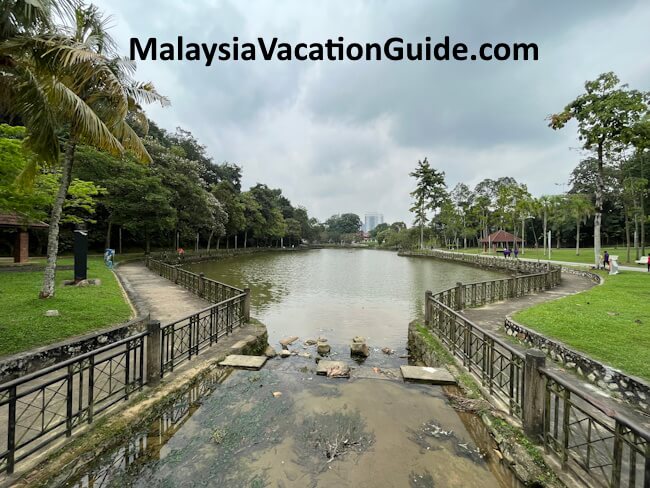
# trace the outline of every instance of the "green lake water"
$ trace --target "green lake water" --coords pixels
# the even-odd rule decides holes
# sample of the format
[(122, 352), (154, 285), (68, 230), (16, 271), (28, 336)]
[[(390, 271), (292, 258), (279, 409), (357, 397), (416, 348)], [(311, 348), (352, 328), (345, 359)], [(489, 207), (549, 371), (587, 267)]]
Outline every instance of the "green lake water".
[[(220, 281), (253, 289), (253, 314), (268, 326), (271, 344), (287, 334), (301, 336), (291, 347), (302, 355), (270, 359), (260, 372), (220, 369), (194, 386), (143, 429), (116, 448), (54, 481), (51, 485), (80, 488), (129, 487), (260, 487), (354, 488), (518, 487), (511, 474), (496, 461), (489, 435), (476, 415), (454, 411), (442, 387), (403, 383), (398, 366), (406, 363), (405, 352), (408, 322), (420, 314), (425, 290), (436, 291), (460, 281), (470, 282), (500, 275), (472, 268), (428, 259), (398, 257), (395, 253), (366, 250), (327, 250), (256, 254), (188, 266)], [(333, 356), (352, 365), (351, 379), (317, 377), (315, 348), (303, 345), (305, 339), (326, 335), (333, 347)], [(350, 359), (348, 342), (355, 334), (367, 336), (372, 354), (360, 365)], [(379, 349), (387, 345), (399, 353), (386, 356)]]
[(216, 261), (209, 261), (188, 265), (187, 269), (196, 272), (203, 272), (207, 277), (240, 287), (250, 287), (252, 292), (252, 314), (268, 327), (270, 343), (277, 346), (277, 341), (285, 336), (297, 335), (302, 339), (325, 336), (333, 346), (341, 346), (349, 343), (352, 337), (359, 335), (366, 337), (371, 348), (390, 347), (402, 352), (406, 346), (408, 322), (422, 314), (425, 290), (439, 291), (460, 282), (470, 282), (504, 276), (498, 273), (463, 265), (425, 258), (399, 257), (395, 252), (357, 249), (323, 249), (296, 252), (273, 252), (248, 255)]

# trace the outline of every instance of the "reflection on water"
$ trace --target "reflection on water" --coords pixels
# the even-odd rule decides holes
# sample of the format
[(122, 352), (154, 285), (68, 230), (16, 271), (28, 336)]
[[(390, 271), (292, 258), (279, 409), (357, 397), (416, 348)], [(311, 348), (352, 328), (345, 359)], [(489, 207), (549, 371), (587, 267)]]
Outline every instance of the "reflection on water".
[(481, 439), (473, 439), (464, 418), (452, 410), (439, 387), (406, 384), (380, 377), (356, 379), (365, 367), (358, 367), (351, 380), (331, 379), (315, 376), (313, 361), (296, 357), (287, 360), (274, 359), (260, 372), (241, 371), (209, 380), (188, 393), (187, 397), (151, 424), (147, 431), (135, 436), (127, 445), (97, 461), (90, 469), (64, 484), (77, 487), (180, 487), (189, 486), (258, 487), (484, 487), (515, 486), (490, 460), (490, 447)]
[(208, 277), (237, 286), (252, 288), (252, 314), (267, 325), (271, 344), (286, 335), (299, 335), (301, 339), (325, 335), (332, 344), (346, 344), (356, 335), (367, 336), (372, 347), (388, 346), (402, 352), (405, 346), (408, 322), (419, 315), (423, 309), (424, 291), (429, 290), (435, 291), (451, 286), (460, 281), (469, 282), (503, 276), (496, 273), (471, 267), (429, 259), (400, 257), (393, 252), (370, 250), (336, 249), (323, 249), (307, 251), (279, 253), (275, 252), (245, 255), (218, 261), (210, 261), (188, 265), (188, 269), (197, 272), (204, 272)]

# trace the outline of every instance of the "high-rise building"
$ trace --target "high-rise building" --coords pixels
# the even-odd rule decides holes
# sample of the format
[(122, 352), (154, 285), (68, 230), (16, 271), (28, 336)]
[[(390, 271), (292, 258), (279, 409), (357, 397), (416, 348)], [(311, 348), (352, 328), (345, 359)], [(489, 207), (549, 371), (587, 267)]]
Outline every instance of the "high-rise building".
[(371, 232), (378, 225), (384, 222), (383, 214), (377, 213), (365, 213), (364, 230), (366, 232)]

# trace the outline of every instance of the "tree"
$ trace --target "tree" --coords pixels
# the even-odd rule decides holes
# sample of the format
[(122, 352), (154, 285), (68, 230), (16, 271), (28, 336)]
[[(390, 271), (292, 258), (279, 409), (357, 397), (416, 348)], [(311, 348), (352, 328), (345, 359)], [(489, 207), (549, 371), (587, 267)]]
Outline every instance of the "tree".
[(568, 197), (568, 211), (576, 224), (576, 256), (579, 256), (580, 250), (580, 229), (581, 223), (585, 223), (587, 218), (591, 216), (593, 212), (593, 204), (587, 196), (582, 194), (570, 194)]
[(475, 195), (467, 185), (463, 183), (458, 183), (450, 193), (450, 197), (459, 213), (462, 221), (462, 227), (461, 232), (463, 240), (463, 248), (467, 249), (467, 238), (472, 235), (474, 229), (468, 229), (468, 218), (470, 214), (470, 210), (474, 202)]
[(621, 85), (618, 77), (612, 72), (602, 74), (595, 80), (585, 82), (585, 92), (567, 105), (562, 112), (552, 115), (548, 125), (555, 130), (563, 128), (570, 120), (575, 119), (578, 124), (578, 132), (584, 149), (595, 152), (598, 170), (596, 182), (594, 228), (594, 258), (596, 267), (600, 267), (601, 235), (601, 224), (603, 208), (604, 178), (605, 157), (615, 151), (620, 151), (623, 144), (632, 137), (633, 128), (648, 111), (648, 94), (628, 89), (626, 85)]
[[(1, 90), (6, 97), (8, 112), (21, 118), (29, 133), (25, 143), (44, 163), (54, 165), (58, 163), (60, 150), (60, 129), (64, 127), (63, 142), (64, 151), (60, 184), (49, 222), (47, 262), (40, 297), (45, 298), (53, 296), (60, 222), (64, 201), (70, 185), (76, 147), (81, 142), (121, 155), (127, 148), (133, 151), (145, 162), (150, 159), (140, 139), (126, 121), (127, 113), (140, 111), (139, 102), (167, 101), (155, 92), (152, 85), (135, 83), (130, 77), (133, 66), (113, 56), (113, 43), (106, 30), (106, 23), (94, 6), (85, 8), (76, 8), (70, 25), (60, 27), (57, 32), (50, 31), (27, 35), (17, 35), (1, 44), (0, 55), (4, 62), (0, 68)], [(29, 172), (34, 175), (36, 168), (35, 161)], [(23, 2), (14, 2), (13, 7), (18, 9)]]
[(440, 172), (431, 167), (426, 157), (422, 161), (418, 161), (418, 165), (414, 171), (409, 174), (416, 179), (416, 189), (410, 194), (413, 198), (413, 205), (410, 211), (415, 213), (415, 225), (418, 225), (420, 229), (420, 248), (424, 249), (424, 227), (428, 221), (428, 212), (435, 212), (441, 205), (446, 197), (446, 184), (444, 178), (444, 172)]

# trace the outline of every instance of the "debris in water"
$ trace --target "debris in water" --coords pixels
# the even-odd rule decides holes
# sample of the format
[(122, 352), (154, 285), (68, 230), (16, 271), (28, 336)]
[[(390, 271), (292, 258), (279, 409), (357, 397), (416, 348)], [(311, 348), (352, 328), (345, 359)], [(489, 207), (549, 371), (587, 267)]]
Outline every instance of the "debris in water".
[(382, 352), (387, 355), (391, 355), (395, 353), (396, 352), (392, 349), (388, 347), (385, 347), (381, 349)]
[(282, 392), (278, 391), (276, 391), (272, 393), (273, 397), (278, 398), (281, 396), (282, 396)]
[(317, 414), (307, 418), (303, 422), (298, 428), (298, 439), (302, 441), (296, 448), (298, 456), (307, 456), (326, 459), (325, 467), (336, 459), (342, 457), (349, 452), (361, 453), (368, 449), (374, 441), (374, 435), (365, 431), (365, 424), (358, 410), (352, 413), (331, 413)]
[(412, 471), (409, 477), (410, 488), (434, 488), (435, 486), (434, 480), (431, 474), (427, 471), (422, 474), (418, 474)]
[(304, 345), (307, 346), (313, 346), (317, 344), (317, 340), (313, 339), (308, 339), (304, 341)]

